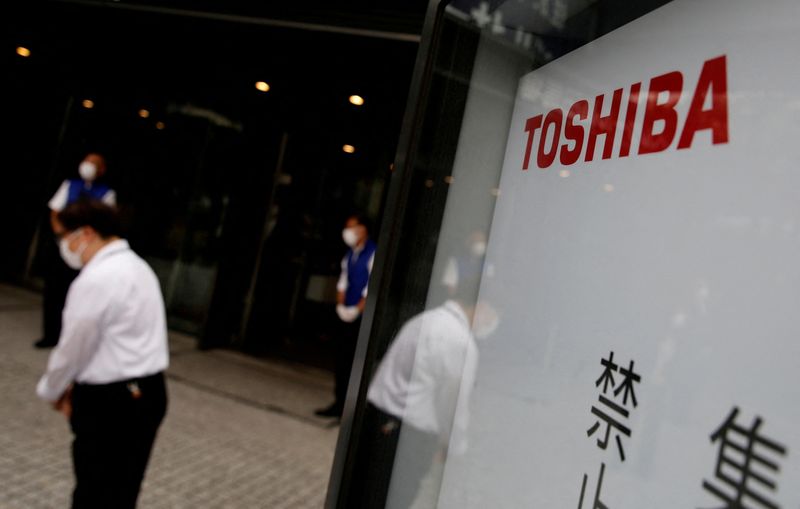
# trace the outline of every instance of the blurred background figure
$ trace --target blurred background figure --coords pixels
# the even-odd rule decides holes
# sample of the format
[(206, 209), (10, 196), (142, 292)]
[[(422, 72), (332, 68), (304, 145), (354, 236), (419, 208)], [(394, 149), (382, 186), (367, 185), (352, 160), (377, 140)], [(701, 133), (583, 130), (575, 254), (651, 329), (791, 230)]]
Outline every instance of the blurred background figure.
[(484, 267), (484, 263), (487, 246), (487, 241), (485, 232), (481, 230), (475, 230), (469, 236), (466, 241), (465, 249), (459, 253), (448, 258), (441, 280), (442, 284), (447, 288), (449, 295), (454, 296), (459, 286), (459, 281), (463, 279), (479, 279), (482, 274)]
[(369, 280), (374, 262), (376, 245), (369, 237), (369, 229), (366, 219), (362, 216), (357, 214), (349, 217), (342, 232), (342, 239), (349, 248), (341, 263), (341, 272), (337, 287), (337, 301), (336, 312), (339, 318), (338, 329), (334, 339), (336, 343), (335, 390), (335, 400), (330, 406), (316, 411), (316, 415), (326, 417), (341, 417), (343, 409), (362, 315), (366, 301)]
[[(68, 206), (81, 200), (97, 200), (112, 207), (116, 207), (116, 192), (101, 182), (106, 172), (106, 163), (104, 157), (97, 153), (89, 153), (78, 166), (79, 178), (65, 179), (48, 203), (50, 211), (50, 223), (53, 233), (59, 236), (61, 227), (56, 215)], [(45, 273), (43, 316), (43, 337), (33, 344), (38, 348), (48, 348), (56, 345), (61, 331), (62, 313), (69, 286), (77, 275), (77, 271), (68, 267), (58, 255), (53, 247), (48, 246)]]

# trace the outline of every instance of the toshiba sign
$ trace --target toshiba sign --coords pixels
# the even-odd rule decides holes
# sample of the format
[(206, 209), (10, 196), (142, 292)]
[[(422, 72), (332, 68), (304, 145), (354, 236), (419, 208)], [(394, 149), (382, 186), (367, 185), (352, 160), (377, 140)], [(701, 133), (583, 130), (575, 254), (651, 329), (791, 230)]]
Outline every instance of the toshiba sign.
[[(494, 334), (482, 344), (471, 404), (467, 453), (449, 452), (438, 508), (656, 509), (689, 508), (796, 508), (800, 507), (800, 99), (800, 3), (795, 0), (676, 0), (578, 49), (518, 77), (514, 99), (503, 125), (482, 126), (481, 135), (502, 137), (506, 143), (485, 263), (493, 270), (482, 279), (479, 299), (491, 304), (501, 318)], [(480, 138), (474, 138), (469, 149), (477, 154)], [(489, 123), (485, 114), (474, 122)]]
[[(611, 93), (598, 95), (592, 101), (581, 99), (570, 105), (565, 115), (563, 108), (555, 108), (545, 114), (539, 114), (526, 119), (524, 126), (527, 137), (522, 169), (528, 170), (535, 141), (538, 147), (535, 160), (539, 169), (551, 167), (557, 156), (562, 165), (569, 166), (580, 161), (589, 162), (593, 160), (599, 142), (602, 159), (630, 156), (634, 129), (640, 132), (639, 148), (633, 152), (639, 155), (664, 151), (669, 148), (679, 132), (677, 149), (690, 149), (698, 132), (708, 130), (711, 134), (710, 141), (714, 144), (726, 143), (728, 139), (728, 114), (726, 57), (722, 55), (704, 62), (691, 97), (691, 106), (683, 119), (675, 109), (682, 96), (688, 78), (678, 70), (652, 77), (647, 85), (646, 92), (642, 93), (643, 83), (633, 83), (628, 89), (618, 88)], [(636, 118), (640, 102), (644, 102), (644, 117), (637, 123)], [(624, 123), (620, 126), (623, 99), (625, 104)], [(604, 103), (610, 103), (609, 112), (604, 114)], [(618, 135), (620, 139), (617, 151), (613, 150)]]

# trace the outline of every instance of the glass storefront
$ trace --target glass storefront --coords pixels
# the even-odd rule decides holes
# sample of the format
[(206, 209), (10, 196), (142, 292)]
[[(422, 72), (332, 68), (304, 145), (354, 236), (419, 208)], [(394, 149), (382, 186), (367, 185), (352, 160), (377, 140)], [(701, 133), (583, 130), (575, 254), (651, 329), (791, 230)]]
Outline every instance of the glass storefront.
[[(174, 8), (110, 6), (103, 2), (55, 2), (43, 7), (16, 5), (2, 22), (7, 51), (0, 62), (8, 75), (2, 86), (9, 101), (5, 122), (8, 127), (6, 189), (13, 190), (0, 206), (9, 249), (0, 254), (0, 278), (37, 287), (58, 253), (49, 233), (47, 202), (64, 179), (77, 178), (78, 164), (89, 150), (104, 154), (109, 165), (105, 183), (115, 189), (133, 248), (149, 262), (161, 281), (171, 329), (197, 336), (203, 347), (230, 347), (325, 366), (330, 363), (330, 329), (334, 320), (335, 284), (344, 250), (340, 231), (348, 214), (359, 212), (377, 223), (383, 211), (404, 104), (417, 47), (412, 34), (403, 40), (350, 34), (345, 27), (327, 26), (327, 31), (269, 27), (256, 18), (235, 18)], [(17, 45), (31, 52), (26, 58), (12, 52)], [(347, 99), (358, 94), (364, 103), (355, 105)]]
[(798, 161), (794, 51), (800, 10), (793, 2), (561, 0), (533, 2), (457, 0), (431, 3), (376, 263), (381, 276), (372, 283), (327, 501), (330, 508), (791, 507), (800, 501), (797, 422), (798, 320), (800, 278), (796, 165)]

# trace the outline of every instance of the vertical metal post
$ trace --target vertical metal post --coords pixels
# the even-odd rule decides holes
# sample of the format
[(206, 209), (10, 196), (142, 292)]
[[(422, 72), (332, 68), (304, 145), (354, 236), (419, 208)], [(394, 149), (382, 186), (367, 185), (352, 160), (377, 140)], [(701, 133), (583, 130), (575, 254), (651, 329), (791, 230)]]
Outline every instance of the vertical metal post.
[[(57, 174), (58, 166), (64, 141), (71, 117), (74, 104), (74, 96), (70, 95), (67, 100), (67, 104), (65, 110), (61, 127), (59, 133), (49, 173), (46, 179), (47, 184), (46, 189), (51, 189)], [(23, 279), (29, 282), (32, 278), (31, 273), (38, 249), (41, 234), (42, 224), (45, 220), (44, 215), (49, 216), (49, 208), (45, 214), (40, 214), (36, 224), (36, 228), (31, 243), (29, 247)]]
[(389, 190), (374, 267), (369, 285), (369, 297), (363, 316), (349, 382), (346, 401), (325, 503), (325, 509), (348, 509), (352, 469), (355, 463), (368, 380), (364, 375), (372, 369), (368, 356), (370, 349), (369, 341), (375, 317), (380, 315), (387, 296), (390, 277), (401, 235), (402, 223), (414, 170), (414, 157), (426, 105), (427, 93), (432, 77), (434, 56), (436, 51), (441, 18), (448, 0), (429, 0), (423, 32), (408, 96), (406, 110), (395, 159), (395, 171)]
[[(183, 236), (181, 240), (181, 246), (167, 281), (164, 293), (165, 306), (168, 313), (172, 308), (175, 298), (180, 277), (184, 269), (184, 262), (185, 256), (188, 249), (192, 244), (192, 239), (190, 236), (190, 227), (192, 219), (187, 210), (186, 225)], [(203, 145), (198, 158), (197, 170), (192, 185), (192, 191), (190, 195), (190, 201), (194, 199), (200, 187), (201, 174), (205, 164), (205, 159), (208, 148), (212, 140), (214, 125), (209, 119), (206, 129), (206, 132)]]
[(256, 257), (255, 265), (252, 277), (244, 303), (244, 310), (242, 314), (237, 342), (241, 344), (245, 340), (251, 317), (253, 308), (258, 278), (260, 273), (265, 246), (271, 232), (270, 224), (272, 217), (272, 209), (280, 179), (281, 179), (286, 149), (289, 137), (288, 133), (284, 132), (282, 136), (273, 182), (267, 201), (267, 212), (265, 215), (264, 223)]

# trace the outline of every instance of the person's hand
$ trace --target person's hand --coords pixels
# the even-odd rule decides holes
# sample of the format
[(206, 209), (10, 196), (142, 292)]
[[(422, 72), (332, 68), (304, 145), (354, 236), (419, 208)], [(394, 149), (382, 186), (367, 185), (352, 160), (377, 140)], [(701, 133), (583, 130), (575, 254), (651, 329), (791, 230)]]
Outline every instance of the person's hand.
[(71, 417), (72, 409), (72, 386), (69, 386), (62, 396), (57, 401), (53, 403), (53, 408), (57, 411), (61, 413), (68, 419)]
[(337, 305), (336, 312), (340, 319), (341, 320), (346, 323), (351, 323), (357, 320), (360, 313), (356, 306), (352, 306), (348, 307), (343, 305)]
[(391, 435), (399, 426), (398, 422), (394, 420), (389, 420), (380, 427), (381, 433), (385, 436)]
[(363, 313), (366, 303), (366, 298), (362, 298), (357, 305), (357, 306), (359, 313)]
[(343, 305), (345, 300), (345, 293), (340, 291), (338, 292), (337, 293), (337, 305)]

